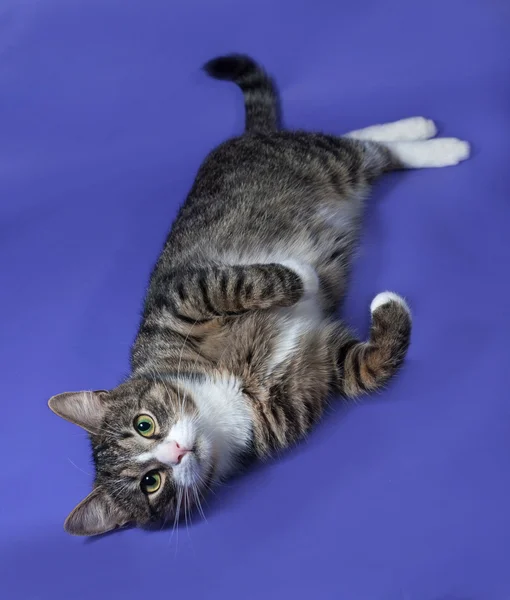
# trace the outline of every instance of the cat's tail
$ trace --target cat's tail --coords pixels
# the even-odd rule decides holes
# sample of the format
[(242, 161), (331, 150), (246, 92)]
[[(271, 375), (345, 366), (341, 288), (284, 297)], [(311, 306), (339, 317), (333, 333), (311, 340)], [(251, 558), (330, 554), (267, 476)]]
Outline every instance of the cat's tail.
[(216, 79), (231, 81), (237, 84), (243, 92), (246, 113), (245, 130), (249, 133), (269, 133), (279, 129), (279, 109), (278, 96), (274, 85), (271, 79), (262, 68), (249, 56), (238, 54), (231, 54), (212, 59), (203, 66), (204, 70), (212, 77)]
[(372, 319), (369, 341), (361, 342), (352, 339), (340, 344), (336, 360), (337, 367), (339, 374), (339, 390), (343, 395), (353, 398), (380, 388), (394, 375), (403, 362), (409, 346), (412, 324), (410, 309), (404, 299), (391, 292), (384, 292), (377, 295), (372, 302), (370, 307)]

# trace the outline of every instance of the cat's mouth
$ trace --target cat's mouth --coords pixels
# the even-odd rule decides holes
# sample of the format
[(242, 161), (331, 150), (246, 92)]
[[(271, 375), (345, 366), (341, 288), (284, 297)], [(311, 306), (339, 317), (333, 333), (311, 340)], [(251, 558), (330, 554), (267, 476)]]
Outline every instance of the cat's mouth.
[(198, 459), (193, 449), (188, 452), (188, 453), (184, 455), (179, 464), (183, 466), (185, 466), (188, 462), (193, 460), (198, 461)]
[(178, 483), (188, 488), (194, 488), (200, 490), (205, 490), (209, 489), (215, 479), (216, 469), (215, 453), (213, 448), (210, 447), (199, 435), (190, 453), (185, 455), (178, 466), (178, 472), (174, 471), (174, 476)]
[(204, 477), (203, 461), (200, 455), (199, 446), (196, 442), (190, 450), (183, 456), (178, 465), (173, 466), (173, 474), (178, 484), (190, 488), (199, 486)]

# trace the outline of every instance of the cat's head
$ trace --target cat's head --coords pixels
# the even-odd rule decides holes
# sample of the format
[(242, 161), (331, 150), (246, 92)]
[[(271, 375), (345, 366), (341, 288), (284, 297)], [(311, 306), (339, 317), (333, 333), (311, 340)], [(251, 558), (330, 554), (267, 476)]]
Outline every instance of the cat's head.
[(56, 414), (80, 426), (89, 432), (92, 445), (96, 474), (93, 490), (70, 514), (65, 523), (65, 530), (74, 535), (94, 535), (103, 533), (128, 523), (143, 525), (156, 521), (172, 521), (183, 512), (185, 501), (188, 511), (204, 493), (214, 475), (216, 461), (214, 443), (191, 395), (182, 388), (164, 381), (129, 380), (111, 391), (71, 392), (60, 394), (50, 399), (49, 406)]

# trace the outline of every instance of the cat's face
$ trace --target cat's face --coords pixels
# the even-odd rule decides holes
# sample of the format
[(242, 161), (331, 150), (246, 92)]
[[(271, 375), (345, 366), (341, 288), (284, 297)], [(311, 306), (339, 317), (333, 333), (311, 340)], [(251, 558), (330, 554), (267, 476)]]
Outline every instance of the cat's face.
[(60, 416), (86, 429), (90, 434), (96, 471), (94, 489), (74, 510), (66, 520), (65, 527), (68, 532), (77, 535), (93, 535), (103, 533), (127, 523), (142, 525), (155, 521), (172, 521), (184, 513), (184, 505), (189, 512), (206, 490), (213, 477), (215, 465), (214, 448), (195, 403), (188, 393), (171, 383), (138, 380), (127, 382), (111, 391), (67, 393), (54, 396), (49, 402), (50, 408)]

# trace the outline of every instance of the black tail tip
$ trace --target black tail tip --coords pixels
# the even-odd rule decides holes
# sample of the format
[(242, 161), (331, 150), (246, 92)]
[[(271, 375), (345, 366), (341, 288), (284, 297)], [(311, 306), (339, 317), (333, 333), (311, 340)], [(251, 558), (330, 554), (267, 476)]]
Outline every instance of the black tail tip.
[(235, 81), (249, 73), (261, 69), (253, 59), (246, 55), (240, 54), (229, 54), (212, 59), (203, 65), (203, 69), (207, 74), (216, 79), (222, 80)]

